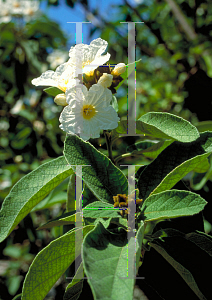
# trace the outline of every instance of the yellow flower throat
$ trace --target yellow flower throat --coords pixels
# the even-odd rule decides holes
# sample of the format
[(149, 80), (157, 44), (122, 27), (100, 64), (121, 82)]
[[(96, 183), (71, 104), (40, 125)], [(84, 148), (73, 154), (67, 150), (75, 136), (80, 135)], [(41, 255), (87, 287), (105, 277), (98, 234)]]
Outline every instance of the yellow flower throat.
[(88, 120), (92, 118), (93, 118), (96, 113), (95, 106), (87, 104), (88, 105), (84, 105), (82, 109), (82, 115), (84, 119)]

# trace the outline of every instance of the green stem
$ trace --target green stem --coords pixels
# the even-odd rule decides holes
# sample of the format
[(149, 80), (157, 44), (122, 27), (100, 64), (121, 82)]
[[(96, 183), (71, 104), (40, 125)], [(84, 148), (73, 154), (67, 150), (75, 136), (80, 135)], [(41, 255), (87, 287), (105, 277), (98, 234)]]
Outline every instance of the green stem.
[(119, 156), (114, 159), (116, 166), (117, 164), (117, 162), (122, 159), (129, 157), (137, 157), (141, 154), (137, 153), (139, 154), (134, 153), (136, 154), (130, 153), (127, 153), (123, 154)]
[(124, 158), (132, 156), (132, 154), (130, 153), (126, 153), (124, 154), (123, 154), (119, 156), (114, 159), (115, 163), (117, 164), (118, 161)]
[(113, 163), (116, 164), (113, 157), (112, 150), (111, 135), (110, 133), (105, 130), (103, 130), (106, 140), (106, 143), (108, 152), (108, 156)]

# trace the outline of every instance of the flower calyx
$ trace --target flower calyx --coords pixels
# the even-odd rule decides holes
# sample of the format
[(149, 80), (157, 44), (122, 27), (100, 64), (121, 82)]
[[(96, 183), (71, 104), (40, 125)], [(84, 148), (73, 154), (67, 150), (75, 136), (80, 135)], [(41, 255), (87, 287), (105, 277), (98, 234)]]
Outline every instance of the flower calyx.
[(105, 82), (106, 77), (107, 79), (107, 88), (114, 94), (116, 93), (116, 89), (115, 89), (123, 79), (117, 72), (113, 73), (113, 71), (110, 65), (102, 65), (104, 66), (100, 66), (92, 72), (86, 73), (83, 74), (83, 83), (88, 89), (89, 90), (92, 85), (98, 83), (102, 84), (101, 83)]

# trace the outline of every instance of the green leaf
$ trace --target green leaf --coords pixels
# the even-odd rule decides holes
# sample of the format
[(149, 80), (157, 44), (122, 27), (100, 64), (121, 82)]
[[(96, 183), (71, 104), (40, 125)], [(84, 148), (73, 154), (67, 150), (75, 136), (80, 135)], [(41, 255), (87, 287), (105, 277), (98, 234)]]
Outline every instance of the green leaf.
[(191, 183), (192, 189), (194, 190), (198, 190), (202, 189), (204, 185), (205, 185), (208, 180), (212, 178), (212, 163), (210, 158), (210, 165), (208, 170), (206, 174), (204, 175), (206, 176), (201, 177), (201, 178), (200, 182), (197, 182), (197, 184), (194, 180), (193, 178), (193, 181)]
[(128, 243), (126, 231), (118, 234), (112, 233), (102, 226), (101, 221), (85, 238), (83, 242), (82, 258), (83, 260), (84, 270), (86, 274), (95, 299), (100, 299), (104, 300), (109, 299), (114, 300), (133, 299), (134, 278), (120, 278), (123, 277), (127, 277), (128, 263), (127, 257), (128, 251)]
[(186, 238), (189, 241), (193, 243), (198, 247), (204, 251), (209, 255), (212, 257), (212, 238), (211, 236), (207, 234), (196, 230), (197, 231), (185, 234), (175, 229), (169, 228), (165, 228), (154, 233), (152, 236), (153, 239), (158, 238), (171, 237), (178, 236)]
[(156, 194), (149, 197), (145, 200), (141, 208), (141, 212), (138, 217), (145, 220), (145, 221), (162, 220), (166, 219), (193, 215), (199, 213), (204, 208), (207, 203), (203, 198), (196, 194), (188, 191), (174, 190), (170, 190), (172, 191), (167, 191)]
[(64, 295), (63, 300), (77, 300), (79, 297), (81, 293), (83, 286), (83, 279), (82, 279), (84, 276), (83, 268), (83, 264), (82, 261), (74, 277), (71, 282), (72, 283), (69, 283), (67, 287)]
[(99, 223), (100, 222), (101, 222), (103, 226), (107, 229), (110, 225), (112, 222), (112, 218), (105, 218), (107, 219), (99, 218), (95, 219), (91, 218), (86, 218), (85, 221), (87, 225), (87, 222), (91, 222), (92, 225), (95, 225)]
[(173, 140), (168, 140), (157, 142), (159, 141), (144, 140), (129, 146), (128, 148), (127, 146), (127, 151), (132, 153), (133, 154), (141, 154), (149, 158), (155, 159), (153, 158), (155, 158), (167, 147), (172, 143), (173, 143)]
[(64, 295), (63, 300), (77, 300), (79, 298), (83, 288), (83, 280), (78, 280), (78, 282), (73, 281), (75, 282), (72, 283), (74, 284), (69, 287), (69, 284)]
[(174, 185), (178, 182), (186, 175), (204, 162), (206, 158), (211, 154), (209, 153), (205, 153), (207, 154), (197, 156), (191, 159), (184, 162), (179, 166), (172, 170), (161, 182), (157, 187), (150, 195), (151, 195), (162, 192), (163, 191), (171, 189)]
[(12, 300), (21, 300), (21, 298), (22, 294), (19, 294), (15, 296)]
[(197, 128), (199, 132), (212, 131), (212, 121), (201, 121), (203, 122), (199, 122), (197, 126), (196, 124), (196, 128)]
[(53, 190), (51, 191), (49, 195), (33, 208), (31, 211), (36, 211), (44, 209), (51, 207), (56, 204), (61, 204), (65, 203), (67, 198), (67, 193), (63, 191), (66, 189), (67, 189), (67, 179), (65, 180)]
[[(114, 208), (111, 204), (98, 201), (90, 204), (86, 206), (87, 207), (83, 209), (83, 218), (91, 218), (95, 219), (100, 218), (121, 218), (121, 215), (119, 214), (119, 210), (118, 208)], [(54, 219), (39, 227), (38, 230), (44, 229), (51, 228), (55, 226), (59, 226), (71, 224), (74, 224), (75, 222), (76, 211), (72, 211), (64, 214)], [(81, 213), (77, 213), (78, 216)]]
[(42, 67), (42, 63), (38, 60), (38, 54), (37, 56), (39, 44), (38, 41), (32, 40), (27, 40), (27, 41), (22, 39), (21, 41), (20, 39), (20, 44), (23, 48), (25, 51), (27, 57), (27, 61), (32, 65), (39, 71), (40, 71)]
[(54, 97), (55, 97), (59, 94), (61, 94), (64, 92), (56, 87), (50, 87), (43, 90), (45, 91), (45, 92), (50, 95)]
[(195, 172), (199, 173), (203, 173), (207, 172), (210, 166), (208, 159), (208, 155), (205, 159), (201, 159), (199, 162), (199, 164), (192, 170)]
[(158, 144), (158, 141), (150, 140), (144, 140), (140, 141), (127, 147), (126, 151), (129, 152), (130, 152), (134, 153), (134, 151), (140, 152), (138, 151), (143, 151), (150, 148), (156, 144)]
[[(211, 279), (208, 275), (212, 267), (211, 250), (211, 238), (209, 245), (208, 237), (204, 237), (204, 233), (197, 232), (185, 234), (177, 230), (171, 229), (164, 229), (159, 232), (163, 232), (162, 238), (156, 238), (156, 235), (159, 235), (157, 231), (154, 235), (155, 237), (154, 242), (150, 242), (150, 246), (152, 247), (166, 259), (185, 281), (188, 285), (198, 297), (199, 299), (203, 300), (210, 299), (211, 291), (210, 282), (211, 284)], [(204, 272), (202, 271), (204, 265)], [(203, 240), (202, 238), (206, 238)]]
[(207, 253), (212, 257), (212, 237), (202, 232), (197, 231), (195, 232), (189, 233), (185, 235), (186, 239), (187, 239), (192, 242), (203, 250)]
[[(48, 246), (41, 250), (35, 258), (29, 269), (24, 282), (22, 294), (22, 300), (36, 299), (37, 300), (43, 300), (44, 298), (55, 283), (66, 270), (75, 260), (75, 254), (80, 256), (81, 247), (81, 243), (75, 240), (76, 234), (77, 232), (81, 232), (81, 229), (74, 229), (50, 243)], [(83, 236), (84, 236), (95, 227), (91, 225), (87, 226), (83, 227)]]
[(60, 184), (62, 181), (73, 173), (73, 171), (70, 166), (67, 165), (66, 159), (62, 156), (53, 160), (42, 165), (38, 168), (25, 176), (18, 181), (12, 189), (9, 194), (5, 199), (3, 203), (2, 208), (0, 212), (0, 241), (3, 241), (17, 225), (38, 203), (48, 195), (50, 191)]
[[(65, 225), (74, 224), (75, 222), (76, 209), (75, 211), (69, 212), (66, 213), (49, 221), (36, 229), (38, 230), (47, 229), (57, 226), (61, 226)], [(78, 215), (80, 214), (78, 213), (77, 213)]]
[(119, 216), (118, 218), (99, 218), (95, 219), (91, 218), (85, 218), (84, 220), (86, 225), (91, 225), (89, 224), (95, 225), (101, 222), (106, 229), (108, 228), (110, 224), (115, 224), (119, 227), (121, 227), (125, 229), (126, 231), (128, 228), (128, 223), (127, 219), (123, 218)]
[(195, 141), (190, 143), (186, 143), (174, 142), (159, 154), (157, 158), (144, 169), (141, 173), (138, 180), (139, 197), (143, 199), (147, 197), (151, 194), (158, 193), (170, 189), (178, 182), (187, 174), (191, 171), (205, 163), (205, 159), (211, 154), (212, 148), (212, 132), (206, 132), (201, 134), (201, 137)]
[(119, 213), (119, 208), (113, 208), (115, 207), (111, 204), (101, 202), (97, 201), (98, 202), (94, 202), (86, 206), (87, 207), (83, 209), (83, 217), (96, 218), (114, 218), (121, 217), (121, 215)]
[(209, 77), (212, 77), (212, 72), (211, 59), (211, 55), (207, 52), (209, 51), (206, 51), (202, 53), (202, 58), (204, 59), (207, 70), (207, 73)]
[(85, 207), (89, 204), (94, 202), (99, 200), (94, 196), (94, 195), (85, 184), (84, 186), (83, 193), (82, 206)]
[(145, 231), (144, 224), (144, 223), (145, 222), (141, 221), (139, 228), (136, 235), (136, 274), (137, 274), (139, 266), (139, 262), (142, 248), (142, 244), (144, 236), (144, 229)]
[(74, 165), (91, 165), (82, 167), (83, 180), (87, 187), (91, 190), (95, 197), (101, 201), (113, 204), (113, 196), (120, 194), (128, 194), (128, 183), (126, 178), (120, 169), (119, 169), (103, 154), (97, 150), (89, 142), (85, 142), (77, 136), (68, 136), (65, 141), (64, 154), (67, 161), (72, 167), (75, 171)]
[(167, 253), (165, 249), (164, 250), (161, 246), (154, 244), (156, 243), (150, 243), (151, 248), (152, 247), (166, 259), (174, 268), (181, 276), (194, 292), (198, 297), (199, 299), (203, 300), (207, 300), (200, 290), (199, 289), (197, 284), (194, 278), (189, 270), (184, 267), (184, 266), (174, 259)]
[(199, 138), (199, 133), (195, 126), (194, 126), (189, 122), (180, 117), (171, 114), (169, 113), (151, 112), (144, 115), (136, 121), (136, 125), (137, 133), (141, 133), (158, 138), (163, 138), (170, 139), (170, 138), (178, 141), (188, 143), (186, 142), (191, 142)]
[(50, 197), (45, 199), (45, 202), (40, 203), (37, 205), (36, 206), (32, 211), (37, 211), (37, 210), (49, 208), (56, 204), (61, 204), (66, 203), (67, 197), (67, 193), (62, 191), (56, 195), (53, 195), (53, 192), (52, 195)]
[(127, 120), (123, 120), (118, 122), (118, 127), (113, 130), (114, 131), (118, 133), (118, 134), (122, 134), (124, 133), (126, 134), (128, 130), (128, 122)]
[[(76, 179), (76, 175), (74, 174), (72, 174), (69, 179), (69, 181), (67, 189), (67, 197), (66, 208), (67, 212), (75, 211), (75, 193), (76, 185), (75, 181)], [(78, 198), (77, 200), (79, 200)]]

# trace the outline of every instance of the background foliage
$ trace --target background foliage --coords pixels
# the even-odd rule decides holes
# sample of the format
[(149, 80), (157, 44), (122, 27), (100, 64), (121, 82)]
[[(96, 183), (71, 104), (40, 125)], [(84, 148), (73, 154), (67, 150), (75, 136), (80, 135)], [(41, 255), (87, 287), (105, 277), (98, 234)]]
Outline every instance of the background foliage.
[[(128, 46), (127, 41), (127, 25), (119, 23), (124, 21), (145, 22), (136, 26), (136, 60), (143, 59), (136, 67), (136, 109), (138, 118), (148, 112), (169, 112), (188, 120), (198, 128), (200, 132), (212, 129), (212, 108), (211, 104), (212, 82), (212, 59), (211, 55), (212, 33), (211, 21), (212, 17), (212, 1), (153, 0), (133, 1), (123, 1), (121, 5), (111, 4), (112, 16), (107, 16), (99, 9), (90, 9), (91, 1), (76, 1), (66, 0), (66, 9), (71, 11), (79, 4), (83, 9), (86, 20), (92, 22), (90, 26), (90, 37), (99, 36), (108, 42), (108, 51), (111, 55), (110, 63), (115, 64), (121, 62), (127, 63)], [(8, 23), (0, 23), (0, 67), (0, 128), (1, 132), (0, 143), (0, 153), (1, 165), (0, 176), (1, 202), (6, 197), (12, 187), (19, 179), (45, 162), (62, 155), (65, 133), (59, 129), (59, 115), (62, 109), (53, 103), (53, 98), (32, 85), (30, 81), (51, 67), (47, 60), (48, 55), (56, 49), (69, 51), (67, 34), (54, 22), (44, 14), (27, 22), (18, 17), (14, 18)], [(0, 246), (1, 271), (0, 276), (0, 299), (12, 299), (14, 295), (21, 292), (23, 280), (35, 255), (52, 240), (60, 235), (61, 228), (57, 227), (48, 231), (38, 231), (34, 229), (50, 219), (65, 211), (65, 204), (67, 184), (67, 179), (46, 198), (46, 209), (42, 210), (38, 207), (23, 220)], [(209, 202), (204, 213), (205, 223), (205, 231), (210, 234), (212, 221), (211, 210), (211, 166), (206, 173), (190, 173), (176, 188), (194, 190)], [(128, 137), (114, 141), (114, 156), (118, 156), (125, 152), (128, 146), (139, 140), (139, 137)], [(123, 84), (119, 90), (117, 96), (119, 107), (119, 116), (126, 120), (127, 102), (127, 85)], [(119, 163), (148, 164), (153, 158), (147, 156), (141, 158), (129, 157)], [(57, 284), (46, 299), (58, 299), (63, 285)], [(90, 141), (106, 155), (106, 146), (104, 138)], [(148, 283), (143, 283), (143, 290), (155, 282), (158, 275), (156, 271)], [(56, 6), (61, 5), (62, 1), (49, 0), (48, 4)], [(148, 275), (145, 261), (143, 269), (148, 279)], [(48, 209), (50, 202), (56, 204)], [(181, 230), (188, 234), (188, 229)], [(198, 224), (195, 229), (201, 230)], [(181, 219), (181, 227), (185, 225)], [(159, 265), (162, 258), (158, 258)]]

